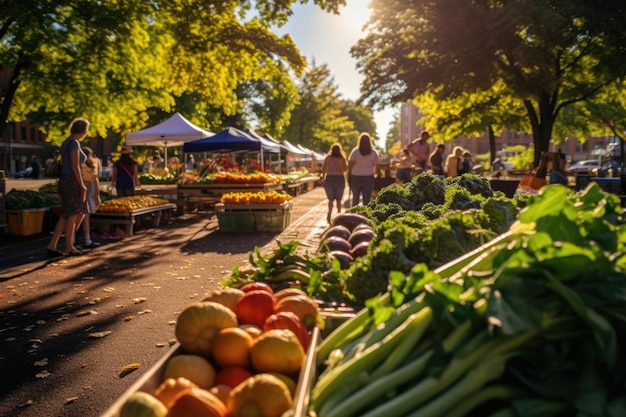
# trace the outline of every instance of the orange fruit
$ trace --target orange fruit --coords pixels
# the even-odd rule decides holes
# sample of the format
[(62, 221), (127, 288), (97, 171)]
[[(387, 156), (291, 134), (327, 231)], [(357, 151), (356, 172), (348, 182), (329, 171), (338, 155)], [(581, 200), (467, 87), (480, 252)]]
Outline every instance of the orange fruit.
[(263, 333), (262, 329), (254, 325), (250, 324), (242, 324), (238, 326), (247, 332), (253, 337), (253, 339), (258, 337), (259, 336)]
[(295, 334), (291, 330), (285, 329), (270, 329), (254, 340), (254, 343), (251, 350), (251, 359), (254, 369), (258, 372), (276, 372), (285, 374), (289, 376), (297, 374), (300, 370), (305, 358), (305, 352), (300, 342)]
[(253, 337), (246, 331), (238, 327), (229, 327), (220, 330), (215, 336), (213, 340), (213, 357), (216, 363), (222, 368), (234, 366), (246, 368), (250, 366), (250, 351), (254, 341)]
[(222, 385), (227, 386), (231, 388), (235, 387), (245, 380), (253, 375), (251, 371), (245, 368), (235, 366), (222, 368), (217, 374), (215, 380), (215, 385)]

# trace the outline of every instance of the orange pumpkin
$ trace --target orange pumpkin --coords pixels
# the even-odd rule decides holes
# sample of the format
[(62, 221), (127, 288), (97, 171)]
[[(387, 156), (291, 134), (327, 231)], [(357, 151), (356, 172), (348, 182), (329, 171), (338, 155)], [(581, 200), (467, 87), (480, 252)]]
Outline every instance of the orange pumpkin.
[(271, 329), (262, 334), (254, 343), (251, 350), (251, 359), (254, 369), (258, 372), (276, 372), (291, 375), (297, 374), (300, 370), (303, 364), (305, 357), (305, 352), (300, 342), (296, 336), (291, 330), (283, 329)]
[(206, 390), (199, 388), (193, 388), (179, 396), (169, 410), (166, 417), (187, 417), (191, 416), (198, 417), (226, 417), (228, 413), (227, 407), (218, 397)]

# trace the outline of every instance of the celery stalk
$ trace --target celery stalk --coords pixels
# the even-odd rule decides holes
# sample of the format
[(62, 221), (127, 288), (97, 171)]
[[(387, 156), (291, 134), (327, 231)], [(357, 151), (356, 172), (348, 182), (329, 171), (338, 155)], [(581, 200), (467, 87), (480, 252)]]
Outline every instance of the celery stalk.
[(359, 356), (353, 358), (345, 363), (334, 368), (319, 379), (313, 389), (311, 395), (312, 401), (317, 404), (317, 407), (322, 407), (326, 400), (333, 395), (334, 392), (342, 387), (356, 375), (364, 371), (368, 371), (382, 362), (403, 339), (411, 332), (423, 332), (428, 328), (433, 311), (429, 308), (423, 308), (418, 312), (413, 314), (400, 326), (395, 329), (381, 341), (367, 349)]
[(400, 395), (363, 415), (360, 417), (391, 416), (403, 416), (431, 399), (440, 392), (444, 390), (462, 376), (478, 362), (488, 355), (495, 355), (499, 353), (504, 353), (521, 345), (538, 335), (539, 330), (535, 330), (511, 337), (500, 337), (494, 338), (479, 348), (475, 349), (465, 357), (461, 359), (455, 357), (443, 373), (438, 377), (427, 377)]
[(482, 389), (473, 395), (466, 396), (466, 398), (460, 402), (458, 402), (446, 413), (446, 417), (462, 417), (479, 405), (491, 400), (498, 400), (515, 398), (521, 395), (521, 391), (511, 387), (503, 385), (491, 385)]
[(502, 376), (506, 367), (506, 362), (512, 354), (506, 354), (502, 355), (490, 356), (478, 362), (475, 367), (469, 370), (462, 379), (453, 386), (427, 404), (411, 413), (406, 417), (446, 417), (448, 412), (452, 409), (459, 400), (475, 394), (488, 383)]
[[(433, 354), (435, 350), (431, 349), (405, 365), (375, 379), (370, 377), (367, 385), (353, 395), (346, 398), (344, 393), (337, 393), (333, 396), (341, 401), (328, 400), (327, 405), (333, 403), (334, 407), (324, 407), (320, 409), (316, 408), (317, 414), (321, 417), (347, 417), (356, 415), (360, 410), (377, 401), (387, 392), (411, 380), (419, 378)], [(467, 339), (472, 331), (472, 325), (469, 320), (453, 330), (441, 343), (441, 348), (444, 353), (449, 353), (455, 350), (461, 343)]]

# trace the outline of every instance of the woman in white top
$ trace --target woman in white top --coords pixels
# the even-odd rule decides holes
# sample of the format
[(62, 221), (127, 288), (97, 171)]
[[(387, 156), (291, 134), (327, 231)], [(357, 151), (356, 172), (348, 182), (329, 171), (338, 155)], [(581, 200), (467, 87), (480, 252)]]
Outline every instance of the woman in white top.
[(340, 144), (337, 143), (332, 145), (329, 152), (325, 158), (322, 167), (322, 173), (321, 178), (324, 184), (326, 195), (328, 199), (328, 210), (327, 221), (330, 223), (331, 216), (333, 208), (333, 203), (336, 201), (337, 213), (341, 213), (341, 203), (345, 187), (345, 172), (347, 171), (348, 163)]
[(377, 152), (373, 149), (370, 137), (368, 133), (361, 133), (358, 140), (358, 146), (351, 151), (349, 158), (350, 186), (353, 194), (352, 206), (357, 206), (362, 195), (363, 205), (367, 205), (370, 201), (374, 186), (376, 169), (379, 164), (379, 157)]

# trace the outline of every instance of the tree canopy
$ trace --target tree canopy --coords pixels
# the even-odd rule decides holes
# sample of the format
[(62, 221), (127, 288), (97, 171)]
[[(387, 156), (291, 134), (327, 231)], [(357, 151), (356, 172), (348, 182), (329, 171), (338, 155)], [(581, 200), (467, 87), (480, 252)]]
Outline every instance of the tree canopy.
[[(204, 126), (221, 121), (217, 109), (227, 115), (236, 114), (245, 104), (239, 101), (237, 90), (242, 84), (265, 80), (274, 87), (267, 89), (268, 104), (277, 114), (268, 125), (273, 129), (280, 129), (294, 103), (288, 96), (277, 94), (274, 88), (293, 92), (293, 80), (284, 77), (285, 73), (300, 74), (307, 64), (289, 35), (278, 36), (269, 29), (274, 25), (282, 25), (291, 14), (293, 3), (305, 3), (309, 0), (218, 0), (192, 2), (181, 0), (136, 0), (114, 1), (86, 0), (3, 0), (0, 18), (0, 73), (7, 78), (7, 88), (0, 92), (0, 134), (4, 134), (6, 122), (30, 119), (40, 123), (52, 142), (59, 143), (66, 135), (69, 121), (79, 115), (90, 119), (91, 133), (107, 137), (111, 131), (119, 134), (147, 126), (150, 119), (174, 110), (177, 105), (184, 105), (192, 122)], [(329, 12), (337, 13), (346, 0), (313, 0), (314, 4)]]
[(502, 100), (516, 100), (524, 110), (534, 138), (536, 162), (542, 151), (548, 151), (556, 119), (564, 108), (577, 103), (596, 99), (602, 90), (624, 78), (626, 74), (626, 11), (623, 1), (567, 0), (462, 1), (454, 0), (371, 0), (372, 15), (368, 27), (370, 32), (351, 49), (365, 80), (362, 85), (362, 96), (372, 104), (379, 107), (429, 94), (436, 100), (450, 100), (469, 94), (482, 95), (502, 83)]

